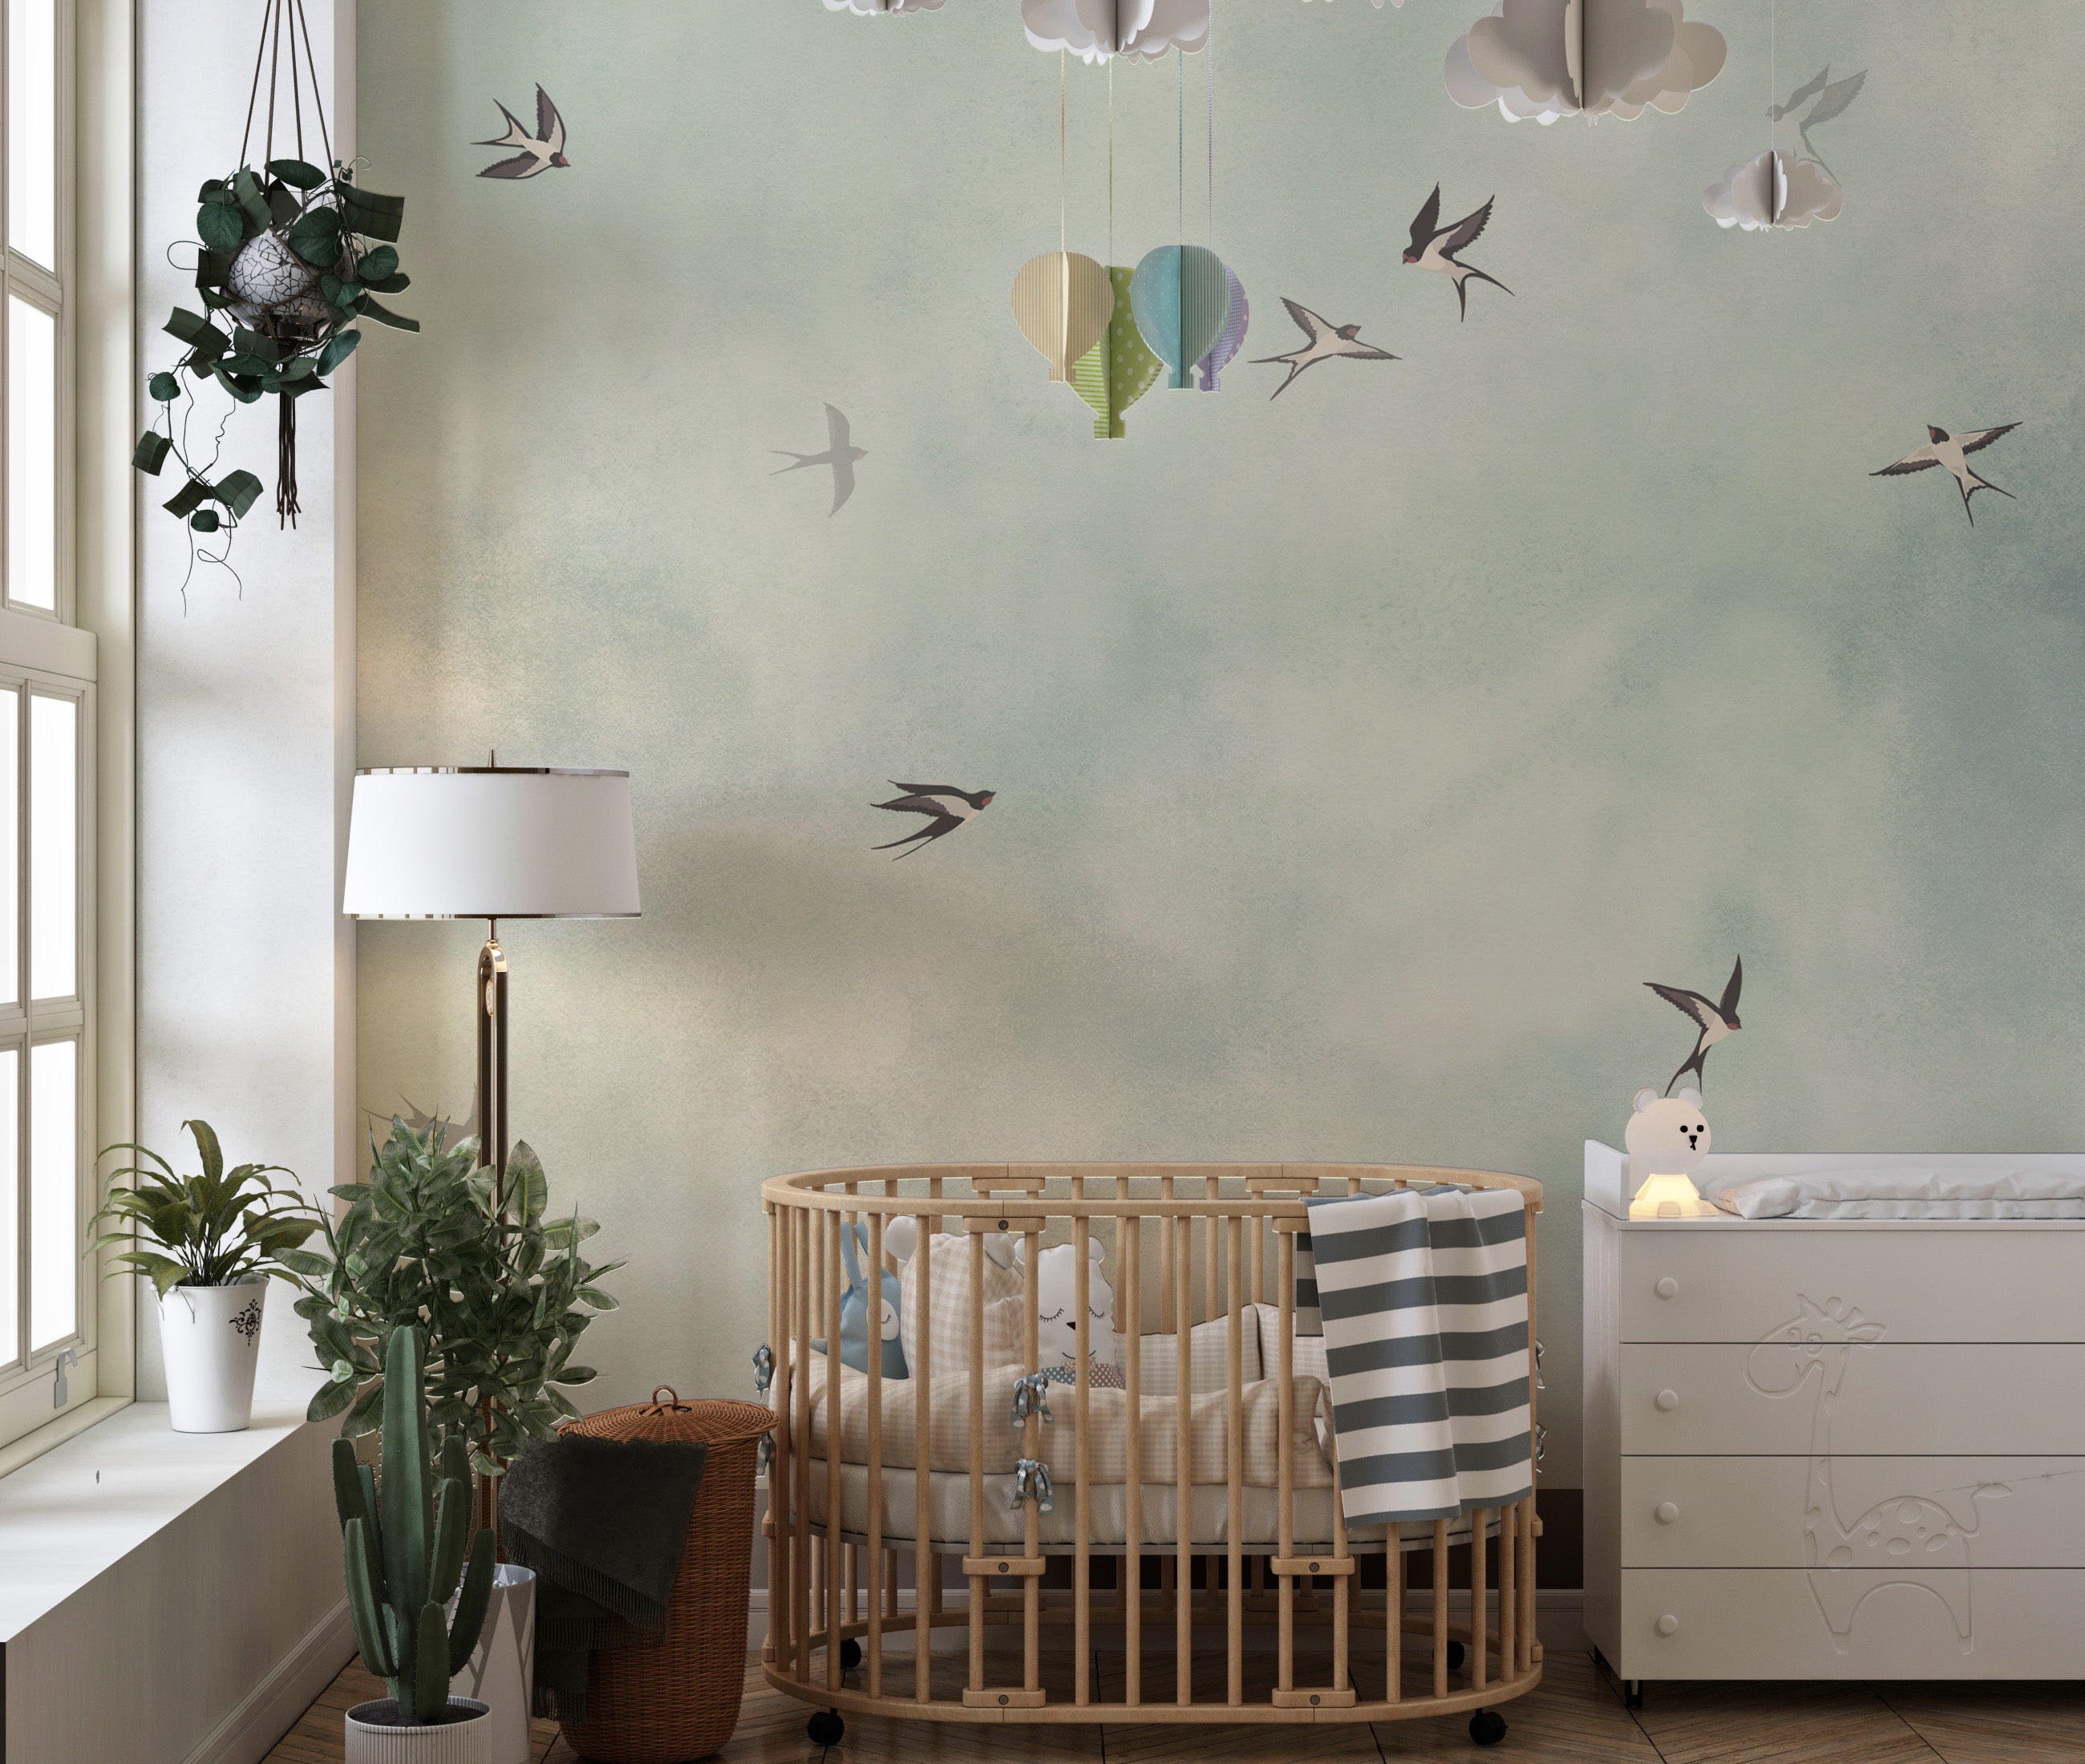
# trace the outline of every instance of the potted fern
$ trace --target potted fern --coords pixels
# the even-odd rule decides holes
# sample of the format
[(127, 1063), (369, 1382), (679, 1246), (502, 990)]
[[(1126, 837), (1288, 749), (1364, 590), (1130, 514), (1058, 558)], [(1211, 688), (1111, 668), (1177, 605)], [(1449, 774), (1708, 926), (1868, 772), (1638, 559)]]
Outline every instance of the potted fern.
[(298, 1191), (272, 1184), (273, 1174), (293, 1175), (283, 1167), (245, 1163), (227, 1171), (218, 1136), (206, 1121), (182, 1122), (195, 1142), (202, 1172), (183, 1176), (162, 1156), (139, 1144), (107, 1147), (101, 1156), (130, 1152), (140, 1160), (109, 1172), (104, 1202), (88, 1223), (116, 1228), (92, 1240), (88, 1253), (118, 1242), (130, 1245), (113, 1258), (112, 1274), (130, 1270), (149, 1276), (157, 1295), (172, 1427), (182, 1432), (240, 1431), (248, 1427), (265, 1300), (271, 1276), (295, 1283), (325, 1263), (299, 1248), (320, 1227), (321, 1219)]
[(388, 1695), (349, 1708), (345, 1715), (346, 1764), (494, 1764), (490, 1712), (484, 1702), (450, 1695), (450, 1681), (476, 1648), (491, 1594), (495, 1566), (494, 1534), (485, 1528), (468, 1538), (470, 1479), (464, 1442), (452, 1432), (436, 1454), (431, 1444), (423, 1378), (423, 1348), (417, 1329), (400, 1328), (390, 1338), (385, 1360), (380, 1483), (344, 1438), (333, 1442), (333, 1487), (342, 1531), (347, 1600), (356, 1643), (367, 1670), (385, 1681)]

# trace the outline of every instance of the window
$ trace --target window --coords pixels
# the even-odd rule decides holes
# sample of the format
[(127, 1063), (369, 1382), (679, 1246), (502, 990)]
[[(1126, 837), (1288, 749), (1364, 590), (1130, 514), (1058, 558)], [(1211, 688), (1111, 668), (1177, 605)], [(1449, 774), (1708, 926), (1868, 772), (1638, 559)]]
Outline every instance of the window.
[(0, 0), (0, 1446), (96, 1394), (96, 1283), (83, 1253), (92, 1177), (95, 685), (90, 639), (62, 627), (72, 623), (72, 348), (66, 299), (70, 252), (71, 0)]

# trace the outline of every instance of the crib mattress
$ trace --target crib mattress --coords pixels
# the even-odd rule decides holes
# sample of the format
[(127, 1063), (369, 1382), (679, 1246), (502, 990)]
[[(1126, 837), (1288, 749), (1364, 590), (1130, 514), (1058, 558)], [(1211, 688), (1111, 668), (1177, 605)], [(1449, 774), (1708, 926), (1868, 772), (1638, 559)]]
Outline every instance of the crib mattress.
[[(954, 1555), (969, 1551), (970, 1479), (966, 1473), (929, 1472), (929, 1546)], [(1026, 1507), (1013, 1503), (1014, 1478), (1011, 1474), (983, 1478), (985, 1553), (1023, 1549)], [(915, 1472), (885, 1468), (881, 1477), (881, 1537), (885, 1545), (913, 1544), (918, 1527)], [(1293, 1541), (1298, 1554), (1331, 1551), (1333, 1531), (1333, 1490), (1328, 1486), (1293, 1491)], [(1089, 1545), (1104, 1554), (1120, 1552), (1127, 1536), (1125, 1485), (1097, 1482), (1089, 1486)], [(1191, 1489), (1190, 1542), (1197, 1546), (1225, 1548), (1229, 1544), (1228, 1490), (1220, 1484)], [(1172, 1484), (1142, 1484), (1141, 1533), (1148, 1549), (1177, 1545), (1178, 1493)], [(1280, 1541), (1279, 1495), (1276, 1489), (1248, 1487), (1242, 1491), (1242, 1546), (1272, 1549)], [(854, 1541), (866, 1541), (868, 1511), (867, 1467), (842, 1462), (840, 1529)], [(1051, 1512), (1039, 1514), (1038, 1534), (1046, 1553), (1064, 1554), (1076, 1546), (1076, 1514), (1072, 1490), (1059, 1488)], [(810, 1462), (809, 1511), (813, 1524), (823, 1528), (828, 1518), (827, 1465), (815, 1457)], [(1378, 1524), (1348, 1528), (1348, 1550), (1355, 1555), (1383, 1554), (1388, 1528)], [(1430, 1547), (1433, 1526), (1417, 1523), (1403, 1527), (1402, 1547), (1408, 1552)], [(1467, 1541), (1473, 1519), (1468, 1513), (1450, 1521), (1450, 1541)], [(1495, 1513), (1487, 1522), (1486, 1536), (1497, 1532)]]

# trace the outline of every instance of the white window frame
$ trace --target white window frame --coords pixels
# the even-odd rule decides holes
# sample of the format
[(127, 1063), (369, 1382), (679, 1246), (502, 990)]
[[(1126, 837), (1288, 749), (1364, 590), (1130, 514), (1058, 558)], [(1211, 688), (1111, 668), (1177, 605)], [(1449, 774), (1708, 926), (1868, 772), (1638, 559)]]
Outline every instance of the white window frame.
[[(134, 0), (57, 0), (57, 275), (5, 249), (6, 163), (0, 160), (0, 299), (17, 290), (57, 319), (57, 607), (13, 605), (5, 593), (5, 363), (0, 359), (0, 681), (24, 686), (24, 724), (30, 693), (70, 697), (79, 703), (76, 994), (68, 1001), (34, 1000), (24, 952), (19, 1005), (0, 1011), (0, 1036), (25, 1049), (30, 1042), (77, 1035), (80, 1045), (77, 1130), (80, 1232), (98, 1202), (96, 1151), (134, 1138), (134, 900), (136, 544), (138, 496), (130, 458), (143, 409), (135, 331)], [(0, 1369), (0, 1474), (132, 1401), (135, 1372), (136, 1280), (105, 1278), (114, 1250), (79, 1262), (74, 1334), (59, 1342), (33, 1345), (28, 1338), (27, 1236), (21, 1248), (21, 1355)], [(30, 1183), (25, 1117), (17, 1164), (25, 1200)], [(0, 95), (5, 92), (6, 18), (0, 10)]]

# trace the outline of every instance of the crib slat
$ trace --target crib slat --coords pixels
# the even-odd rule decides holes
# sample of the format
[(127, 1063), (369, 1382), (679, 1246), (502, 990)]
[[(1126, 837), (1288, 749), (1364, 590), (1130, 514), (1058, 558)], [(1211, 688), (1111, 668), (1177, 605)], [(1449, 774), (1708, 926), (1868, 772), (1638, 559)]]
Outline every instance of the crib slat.
[(797, 1414), (794, 1530), (796, 1677), (800, 1682), (809, 1682), (812, 1562), (810, 1508), (811, 1420), (809, 1360), (813, 1221), (814, 1215), (800, 1210), (796, 1232), (797, 1262), (794, 1294), (796, 1302), (795, 1360), (797, 1369), (796, 1389)]
[[(1352, 1576), (1343, 1568), (1334, 1580), (1333, 1688), (1335, 1694), (1345, 1694), (1349, 1698), (1350, 1590)], [(1335, 1561), (1344, 1564), (1348, 1556), (1348, 1545), (1340, 1479), (1336, 1427), (1327, 1429), (1335, 1484), (1331, 1504)], [(1351, 1175), (1344, 1179), (1344, 1191), (1349, 1198), (1361, 1192), (1361, 1185)]]
[[(1089, 1384), (1091, 1335), (1089, 1220), (1081, 1214), (1074, 1224), (1075, 1275), (1074, 1413), (1076, 1431), (1076, 1460), (1074, 1592), (1074, 1701), (1081, 1706), (1091, 1702), (1090, 1670), (1090, 1427)], [(1070, 1189), (1074, 1200), (1083, 1200), (1086, 1193), (1084, 1177), (1073, 1175)]]
[(1394, 1703), (1401, 1701), (1403, 1597), (1405, 1580), (1401, 1525), (1393, 1521), (1386, 1528), (1385, 1645), (1386, 1701)]
[[(1141, 1218), (1125, 1215), (1117, 1219), (1117, 1304), (1127, 1307), (1127, 1350), (1123, 1370), (1126, 1391), (1125, 1541), (1121, 1583), (1123, 1598), (1126, 1705), (1135, 1706), (1141, 1702), (1142, 1535), (1141, 1491), (1140, 1270)], [(1128, 1181), (1125, 1177), (1120, 1185), (1121, 1198), (1128, 1198)]]
[(843, 1681), (840, 1643), (843, 1619), (843, 1578), (847, 1572), (847, 1550), (842, 1540), (842, 1387), (839, 1338), (843, 1285), (840, 1235), (847, 1228), (843, 1214), (826, 1211), (820, 1215), (826, 1223), (826, 1456), (827, 1495), (826, 1513), (826, 1650), (828, 1688), (840, 1689)]
[[(1293, 1397), (1294, 1346), (1295, 1238), (1291, 1232), (1278, 1232), (1276, 1278), (1278, 1315), (1277, 1465), (1278, 1537), (1280, 1559), (1287, 1562), (1294, 1557)], [(1294, 1690), (1294, 1622), (1295, 1584), (1293, 1574), (1278, 1575), (1277, 1684), (1280, 1693)]]
[(1518, 1507), (1503, 1506), (1497, 1509), (1500, 1530), (1497, 1554), (1498, 1594), (1498, 1642), (1499, 1676), (1502, 1680), (1512, 1678), (1517, 1673), (1517, 1648), (1516, 1547), (1514, 1526)]
[(1192, 1217), (1183, 1215), (1172, 1222), (1176, 1240), (1172, 1268), (1181, 1289), (1175, 1295), (1176, 1548), (1175, 1645), (1176, 1648), (1176, 1702), (1183, 1707), (1192, 1703), (1192, 1382), (1191, 1355), (1192, 1321)]
[(915, 1699), (923, 1703), (931, 1701), (931, 1618), (938, 1588), (940, 1557), (931, 1552), (932, 1521), (931, 1489), (932, 1365), (930, 1349), (933, 1230), (939, 1219), (924, 1214), (916, 1216), (918, 1278), (915, 1351), (917, 1362), (907, 1366), (915, 1393), (915, 1508), (914, 1538)]
[[(1039, 1236), (1037, 1231), (1030, 1230), (1023, 1236), (1023, 1368), (1031, 1376), (1039, 1372)], [(1039, 1693), (1039, 1649), (1040, 1576), (1029, 1574), (1022, 1576), (1023, 1690), (1031, 1694)], [(1025, 1555), (1031, 1561), (1040, 1558), (1038, 1499), (1032, 1498), (1023, 1503)], [(1040, 1460), (1040, 1417), (1032, 1405), (1024, 1424), (1023, 1457)]]
[(1243, 1560), (1242, 1316), (1242, 1304), (1244, 1220), (1234, 1215), (1225, 1220), (1227, 1257), (1227, 1396), (1226, 1432), (1228, 1629), (1228, 1702), (1234, 1706), (1242, 1704)]
[(1444, 1518), (1433, 1522), (1433, 1695), (1440, 1698), (1447, 1695), (1449, 1575), (1448, 1521)]
[[(981, 1232), (969, 1233), (969, 1445), (970, 1558), (976, 1560), (984, 1554), (983, 1499), (983, 1279), (984, 1240)], [(984, 1604), (987, 1582), (983, 1575), (973, 1574), (968, 1577), (969, 1686), (974, 1694), (984, 1690)]]
[(868, 1283), (867, 1332), (867, 1542), (865, 1557), (867, 1588), (866, 1664), (869, 1695), (881, 1695), (882, 1642), (884, 1614), (885, 1554), (882, 1546), (881, 1328), (881, 1323), (883, 1262), (883, 1219), (880, 1211), (868, 1218), (868, 1256), (864, 1274)]
[(769, 1339), (777, 1359), (772, 1400), (776, 1418), (775, 1454), (770, 1463), (768, 1485), (770, 1548), (767, 1581), (773, 1652), (772, 1661), (780, 1671), (790, 1669), (793, 1614), (790, 1484), (792, 1371), (791, 1282), (793, 1262), (791, 1247), (795, 1207), (777, 1206), (771, 1220), (771, 1323)]
[(1476, 1508), (1471, 1513), (1471, 1537), (1470, 1548), (1471, 1635), (1470, 1656), (1472, 1688), (1483, 1689), (1488, 1682), (1488, 1546), (1485, 1533), (1488, 1509)]
[[(1161, 1215), (1159, 1231), (1160, 1263), (1160, 1332), (1170, 1334), (1175, 1327), (1174, 1306), (1174, 1230), (1171, 1222)], [(1160, 1177), (1160, 1198), (1169, 1201), (1175, 1198), (1175, 1178), (1168, 1173)]]

